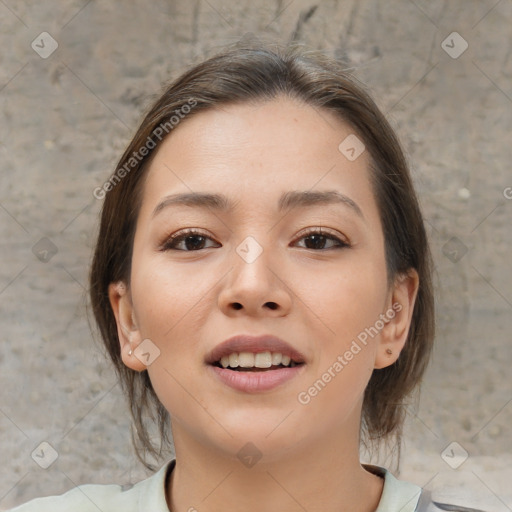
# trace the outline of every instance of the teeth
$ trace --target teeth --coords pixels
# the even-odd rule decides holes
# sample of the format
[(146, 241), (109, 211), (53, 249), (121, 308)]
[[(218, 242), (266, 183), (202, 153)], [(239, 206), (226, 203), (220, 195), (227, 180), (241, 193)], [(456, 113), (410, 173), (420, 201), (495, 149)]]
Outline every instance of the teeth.
[(272, 353), (268, 351), (266, 352), (261, 352), (256, 354), (248, 352), (234, 353), (222, 357), (220, 363), (223, 368), (235, 368), (239, 367), (244, 368), (269, 368), (274, 365), (275, 366), (280, 365), (291, 367), (297, 366), (296, 365), (289, 356), (278, 353)]
[(270, 368), (272, 365), (272, 356), (270, 352), (261, 352), (263, 353), (258, 353), (255, 355), (254, 362), (255, 367), (260, 368)]
[(234, 353), (229, 355), (229, 366), (233, 368), (235, 368), (239, 366), (239, 357), (237, 353)]
[(255, 357), (253, 353), (245, 352), (241, 352), (239, 355), (239, 366), (245, 368), (249, 368), (254, 367), (254, 365)]

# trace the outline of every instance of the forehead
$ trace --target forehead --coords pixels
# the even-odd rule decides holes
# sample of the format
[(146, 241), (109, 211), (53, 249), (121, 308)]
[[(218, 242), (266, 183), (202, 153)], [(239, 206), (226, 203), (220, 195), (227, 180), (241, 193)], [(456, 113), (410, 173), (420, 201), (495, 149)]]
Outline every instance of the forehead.
[[(149, 213), (163, 196), (177, 192), (195, 192), (214, 191), (229, 196), (235, 201), (265, 209), (282, 194), (290, 190), (315, 190), (336, 189), (360, 204), (374, 201), (369, 180), (368, 157), (365, 150), (356, 160), (349, 160), (339, 148), (346, 139), (354, 136), (353, 129), (331, 112), (308, 105), (286, 97), (256, 103), (230, 104), (195, 113), (181, 122), (159, 146), (148, 171), (144, 188), (141, 215)], [(367, 204), (366, 208), (376, 206)]]

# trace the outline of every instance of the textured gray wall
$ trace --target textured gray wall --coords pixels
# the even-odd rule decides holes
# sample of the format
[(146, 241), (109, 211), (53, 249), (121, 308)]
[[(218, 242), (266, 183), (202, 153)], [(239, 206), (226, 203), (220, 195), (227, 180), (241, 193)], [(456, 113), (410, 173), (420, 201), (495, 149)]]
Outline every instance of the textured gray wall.
[[(41, 2), (0, 1), (0, 164), (0, 312), (1, 432), (0, 507), (6, 508), (39, 495), (58, 494), (80, 483), (135, 481), (149, 474), (136, 461), (130, 444), (128, 413), (114, 375), (98, 345), (92, 341), (85, 312), (85, 288), (100, 204), (91, 192), (107, 178), (135, 128), (143, 109), (164, 82), (228, 44), (250, 35), (285, 42), (296, 39), (336, 56), (373, 90), (376, 100), (398, 131), (408, 153), (427, 222), (437, 269), (438, 329), (436, 353), (422, 390), (419, 408), (411, 406), (400, 477), (446, 494), (451, 486), (467, 494), (467, 503), (496, 511), (512, 510), (512, 386), (510, 369), (512, 360), (512, 231), (509, 226), (512, 215), (512, 0), (418, 1), (251, 0), (105, 1), (66, 0)], [(59, 458), (47, 469), (40, 468), (30, 455), (44, 441), (56, 449)], [(457, 469), (453, 467), (464, 449), (470, 455)], [(59, 45), (49, 57), (53, 42), (41, 32), (48, 32)]]

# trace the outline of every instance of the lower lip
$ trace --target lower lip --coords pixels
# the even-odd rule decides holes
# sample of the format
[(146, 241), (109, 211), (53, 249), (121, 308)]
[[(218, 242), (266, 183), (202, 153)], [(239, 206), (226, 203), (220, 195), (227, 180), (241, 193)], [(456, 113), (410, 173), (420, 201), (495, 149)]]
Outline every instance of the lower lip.
[(272, 390), (296, 377), (302, 371), (305, 363), (291, 368), (284, 368), (272, 370), (256, 371), (238, 371), (230, 370), (211, 365), (210, 367), (218, 378), (225, 384), (236, 390), (248, 393), (255, 393)]

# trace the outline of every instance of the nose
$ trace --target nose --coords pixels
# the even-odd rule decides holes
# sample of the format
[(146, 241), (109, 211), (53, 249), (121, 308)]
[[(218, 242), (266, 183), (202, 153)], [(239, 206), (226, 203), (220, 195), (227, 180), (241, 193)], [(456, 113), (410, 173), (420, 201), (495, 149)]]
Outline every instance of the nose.
[(231, 316), (247, 315), (257, 317), (278, 317), (287, 315), (291, 309), (292, 301), (292, 293), (286, 281), (284, 274), (284, 263), (280, 263), (275, 254), (271, 259), (270, 250), (264, 248), (249, 238), (248, 243), (241, 243), (233, 253), (230, 263), (232, 262), (232, 270), (227, 274), (218, 298), (219, 307), (226, 315)]

